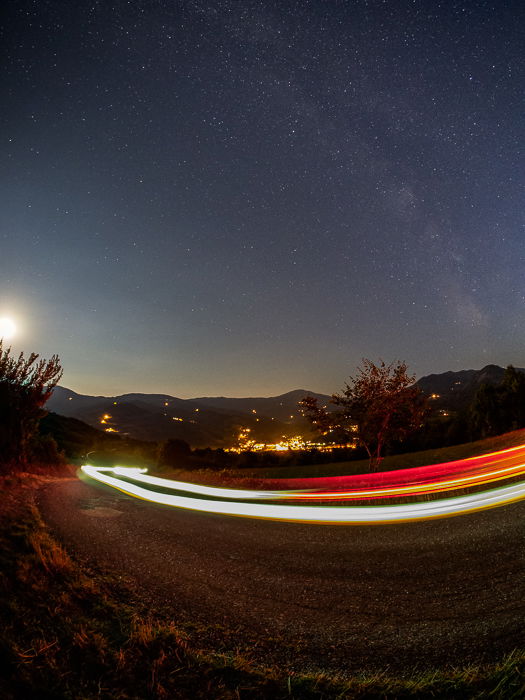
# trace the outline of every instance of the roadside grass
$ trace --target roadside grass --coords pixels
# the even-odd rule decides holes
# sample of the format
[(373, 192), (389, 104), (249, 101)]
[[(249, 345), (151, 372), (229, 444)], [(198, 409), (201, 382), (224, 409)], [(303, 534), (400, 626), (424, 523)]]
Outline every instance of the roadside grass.
[(71, 557), (60, 543), (55, 540), (42, 520), (34, 499), (39, 487), (57, 478), (22, 474), (0, 479), (0, 695), (4, 700), (71, 698), (117, 698), (128, 699), (151, 698), (222, 698), (240, 700), (246, 698), (303, 698), (308, 699), (343, 698), (521, 698), (525, 692), (525, 651), (519, 650), (492, 664), (414, 673), (400, 679), (386, 673), (365, 672), (346, 677), (326, 673), (290, 674), (285, 667), (267, 666), (253, 655), (210, 648), (198, 648), (184, 629), (170, 620), (156, 617), (146, 610), (138, 611), (129, 604), (130, 597), (122, 583), (92, 572)]

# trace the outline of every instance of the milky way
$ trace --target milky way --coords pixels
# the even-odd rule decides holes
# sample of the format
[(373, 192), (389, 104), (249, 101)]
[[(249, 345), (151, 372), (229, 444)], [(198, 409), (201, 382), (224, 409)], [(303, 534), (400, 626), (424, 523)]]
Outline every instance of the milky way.
[(483, 366), (488, 363), (525, 365), (525, 237), (523, 211), (524, 73), (522, 56), (525, 13), (522, 2), (339, 2), (216, 0), (81, 3), (21, 0), (4, 10), (0, 150), (0, 315), (14, 314), (25, 329), (17, 340), (22, 349), (60, 355), (65, 367), (64, 385), (86, 393), (161, 391), (181, 396), (275, 394), (299, 387), (328, 392), (338, 390), (363, 357), (405, 360), (416, 374)]

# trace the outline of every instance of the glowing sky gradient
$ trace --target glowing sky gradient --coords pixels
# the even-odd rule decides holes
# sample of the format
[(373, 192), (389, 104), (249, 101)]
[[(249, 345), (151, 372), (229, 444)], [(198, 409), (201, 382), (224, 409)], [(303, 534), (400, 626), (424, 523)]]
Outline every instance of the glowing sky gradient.
[(62, 383), (82, 393), (163, 392), (182, 397), (202, 395), (273, 395), (298, 387), (331, 393), (339, 388), (363, 357), (405, 360), (416, 375), (495, 364), (525, 366), (524, 119), (523, 2), (373, 2), (194, 0), (78, 3), (22, 0), (4, 9), (0, 147), (0, 316), (13, 317), (19, 330), (14, 347), (60, 356), (66, 369)]

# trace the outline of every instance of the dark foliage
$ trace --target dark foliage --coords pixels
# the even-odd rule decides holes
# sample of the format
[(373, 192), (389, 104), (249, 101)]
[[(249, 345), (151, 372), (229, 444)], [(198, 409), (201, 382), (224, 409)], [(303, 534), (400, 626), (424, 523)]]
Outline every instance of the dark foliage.
[(186, 466), (192, 453), (190, 446), (186, 441), (179, 439), (170, 439), (160, 444), (158, 460), (158, 467), (167, 467), (178, 468)]
[(22, 352), (18, 357), (12, 357), (10, 348), (4, 349), (0, 339), (0, 464), (26, 467), (33, 457), (32, 449), (41, 454), (47, 453), (51, 458), (54, 448), (50, 441), (43, 441), (37, 437), (39, 420), (45, 415), (43, 407), (62, 375), (62, 370), (58, 356), (54, 355), (50, 360), (39, 359), (39, 354), (31, 353), (27, 359)]
[(517, 370), (511, 365), (506, 368), (501, 384), (496, 386), (485, 384), (480, 387), (474, 398), (469, 410), (469, 418), (472, 433), (477, 437), (482, 438), (525, 427), (525, 374)]
[(422, 429), (402, 443), (391, 443), (388, 453), (393, 454), (444, 447), (482, 439), (525, 427), (525, 373), (509, 365), (505, 370), (498, 384), (481, 383), (468, 404), (456, 410), (436, 409), (428, 416)]

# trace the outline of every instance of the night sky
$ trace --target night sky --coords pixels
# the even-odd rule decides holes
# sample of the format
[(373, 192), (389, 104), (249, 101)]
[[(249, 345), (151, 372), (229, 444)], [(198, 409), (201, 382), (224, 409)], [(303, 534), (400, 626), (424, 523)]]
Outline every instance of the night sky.
[(101, 2), (23, 0), (7, 3), (3, 10), (0, 153), (0, 315), (12, 316), (20, 327), (12, 347), (61, 357), (65, 370), (62, 384), (82, 393), (164, 392), (183, 397), (210, 395), (275, 395), (298, 387), (330, 393), (340, 389), (363, 357), (405, 360), (416, 375), (484, 366), (490, 362), (525, 366), (524, 93), (525, 2), (495, 2), (217, 0)]

